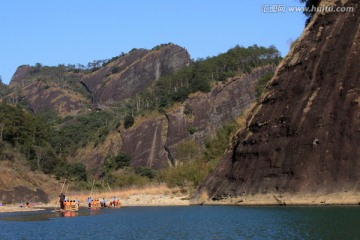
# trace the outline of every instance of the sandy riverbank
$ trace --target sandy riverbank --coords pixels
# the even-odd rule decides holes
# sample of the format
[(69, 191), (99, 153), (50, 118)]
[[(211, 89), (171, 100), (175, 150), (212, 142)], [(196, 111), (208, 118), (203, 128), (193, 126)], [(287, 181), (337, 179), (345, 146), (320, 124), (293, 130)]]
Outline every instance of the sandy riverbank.
[[(107, 192), (92, 194), (93, 199), (105, 197), (109, 201), (115, 195), (120, 198), (122, 207), (143, 206), (187, 206), (191, 204), (216, 205), (241, 205), (245, 206), (268, 205), (283, 205), (292, 206), (301, 205), (308, 206), (331, 205), (360, 205), (360, 193), (354, 192), (346, 192), (326, 194), (259, 194), (225, 199), (217, 201), (202, 200), (196, 201), (190, 203), (188, 195), (181, 194), (179, 191), (172, 189), (159, 188), (155, 189), (147, 188), (145, 189), (130, 189), (108, 193), (110, 192)], [(0, 213), (8, 212), (37, 211), (52, 208), (58, 208), (59, 206), (56, 198), (55, 198), (47, 204), (36, 204), (29, 208), (21, 208), (16, 205), (8, 205), (0, 206)], [(90, 193), (77, 194), (81, 207), (87, 207), (86, 200)], [(73, 192), (71, 195), (75, 196)]]
[(18, 206), (14, 205), (2, 205), (4, 206), (0, 206), (0, 213), (9, 212), (22, 212), (37, 211), (44, 210), (44, 208), (36, 207), (31, 207), (27, 208), (23, 207), (22, 208)]
[(138, 195), (133, 195), (121, 200), (122, 206), (185, 206), (189, 205), (189, 201), (187, 196), (181, 196), (159, 195), (148, 195), (140, 194)]
[[(125, 198), (120, 198), (122, 207), (141, 206), (185, 206), (189, 205), (189, 201), (187, 196), (177, 196), (161, 194), (150, 195), (148, 194), (138, 194), (129, 196)], [(16, 205), (6, 205), (0, 206), (0, 213), (9, 212), (16, 212), (37, 211), (52, 208), (57, 208), (60, 206), (54, 203), (54, 201), (47, 204), (36, 204), (32, 207), (26, 208), (21, 208)], [(86, 201), (80, 199), (80, 206), (86, 206)]]

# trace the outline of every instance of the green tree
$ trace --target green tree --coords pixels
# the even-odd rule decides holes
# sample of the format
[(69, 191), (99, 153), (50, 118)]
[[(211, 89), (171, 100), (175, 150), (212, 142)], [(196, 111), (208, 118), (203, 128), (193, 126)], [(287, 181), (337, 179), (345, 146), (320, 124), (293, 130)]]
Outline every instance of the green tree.
[(195, 160), (199, 157), (200, 153), (200, 150), (198, 144), (193, 140), (186, 140), (188, 141), (183, 141), (178, 144), (175, 148), (174, 151), (174, 155), (177, 161), (182, 162), (180, 163), (190, 162)]
[(135, 120), (133, 116), (131, 115), (127, 115), (124, 119), (124, 125), (125, 129), (127, 129), (131, 127), (134, 123)]
[(128, 154), (123, 152), (121, 152), (116, 156), (115, 156), (114, 160), (115, 166), (115, 170), (119, 170), (117, 169), (122, 168), (130, 166), (131, 158), (132, 157)]
[(129, 154), (122, 152), (121, 152), (115, 156), (108, 157), (104, 162), (102, 168), (102, 177), (107, 177), (112, 178), (112, 174), (113, 172), (119, 170), (117, 169), (122, 169), (130, 166), (131, 161), (131, 157)]
[(150, 178), (148, 179), (153, 179), (155, 176), (155, 174), (153, 170), (147, 167), (138, 167), (135, 169), (135, 173), (140, 176)]

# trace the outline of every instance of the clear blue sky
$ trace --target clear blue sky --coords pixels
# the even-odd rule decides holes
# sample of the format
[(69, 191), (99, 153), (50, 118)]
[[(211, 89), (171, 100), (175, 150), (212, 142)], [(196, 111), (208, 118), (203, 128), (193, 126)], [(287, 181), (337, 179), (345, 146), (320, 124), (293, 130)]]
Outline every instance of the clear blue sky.
[(302, 13), (262, 13), (262, 4), (285, 4), (289, 6), (300, 6), (299, 0), (253, 0), (249, 1), (231, 0), (94, 0), (0, 0), (0, 73), (4, 83), (8, 83), (18, 66), (25, 64), (33, 65), (38, 62), (44, 65), (73, 64), (86, 64), (93, 60), (106, 59), (135, 48), (151, 48), (158, 44), (171, 42), (186, 48), (193, 59), (216, 55), (229, 49), (237, 44), (244, 46), (256, 44), (266, 46), (274, 44), (284, 57), (289, 49), (289, 40), (295, 40), (301, 33), (304, 27), (305, 17)]

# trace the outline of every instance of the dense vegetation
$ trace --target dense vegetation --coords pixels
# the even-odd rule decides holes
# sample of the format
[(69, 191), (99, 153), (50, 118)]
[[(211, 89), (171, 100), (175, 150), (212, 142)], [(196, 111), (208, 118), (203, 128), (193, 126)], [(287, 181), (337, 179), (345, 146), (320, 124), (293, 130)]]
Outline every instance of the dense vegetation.
[(78, 149), (86, 146), (90, 142), (94, 141), (95, 143), (94, 147), (105, 139), (109, 132), (117, 126), (114, 119), (117, 116), (107, 111), (101, 111), (99, 112), (92, 112), (74, 117), (69, 116), (63, 119), (59, 119), (57, 123), (58, 128), (52, 128), (52, 134), (51, 143), (54, 148), (58, 154), (66, 156), (67, 155), (72, 154)]
[(19, 106), (15, 107), (1, 102), (0, 107), (0, 159), (16, 160), (13, 154), (15, 152), (21, 153), (26, 164), (30, 166), (32, 170), (39, 170), (47, 174), (54, 174), (60, 177), (68, 177), (77, 180), (86, 180), (87, 178), (85, 168), (82, 164), (71, 165), (57, 155), (55, 150), (51, 144), (52, 140), (51, 129), (41, 118), (32, 115), (24, 110)]
[(0, 97), (1, 97), (5, 96), (8, 92), (8, 89), (6, 85), (4, 84), (3, 84), (1, 76), (0, 77)]

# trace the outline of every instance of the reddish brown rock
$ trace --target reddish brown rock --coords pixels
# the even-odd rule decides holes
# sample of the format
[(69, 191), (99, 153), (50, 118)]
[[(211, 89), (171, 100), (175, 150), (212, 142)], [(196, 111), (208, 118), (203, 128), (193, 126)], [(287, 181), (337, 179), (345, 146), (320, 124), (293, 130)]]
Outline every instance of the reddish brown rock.
[(28, 188), (23, 186), (15, 186), (14, 188), (8, 191), (6, 190), (1, 190), (0, 188), (0, 198), (2, 202), (2, 203), (6, 204), (15, 202), (18, 203), (22, 202), (25, 207), (26, 202), (28, 201), (37, 202), (48, 203), (50, 200), (48, 195), (41, 189), (37, 188), (34, 190)]
[(268, 93), (248, 118), (247, 129), (239, 134), (231, 149), (228, 150), (216, 170), (207, 179), (194, 198), (194, 202), (201, 195), (206, 195), (215, 200), (229, 197), (246, 196), (257, 194), (278, 194), (285, 193), (326, 194), (360, 190), (360, 153), (359, 149), (360, 139), (360, 65), (359, 61), (360, 43), (360, 10), (358, 1), (324, 1), (323, 4), (333, 4), (340, 6), (341, 2), (346, 2), (346, 7), (354, 7), (356, 12), (316, 14), (287, 57), (278, 68), (275, 76), (268, 88)]
[(169, 146), (173, 145), (181, 141), (190, 137), (190, 134), (188, 130), (189, 126), (189, 121), (184, 113), (184, 107), (179, 107), (178, 109), (172, 112), (166, 114), (168, 125), (167, 138), (166, 145)]
[[(78, 79), (77, 74), (65, 72), (66, 71), (59, 68), (46, 67), (49, 69), (42, 72), (36, 72), (36, 67), (31, 67), (27, 65), (19, 67), (12, 78), (9, 86), (10, 92), (5, 98), (11, 103), (16, 104), (20, 101), (25, 100), (29, 105), (28, 107), (34, 112), (38, 112), (48, 110), (53, 110), (62, 116), (75, 114), (85, 107), (84, 106), (91, 103), (90, 99), (82, 94), (82, 93), (69, 86), (66, 79)], [(82, 88), (79, 82), (78, 87)]]
[[(179, 142), (190, 140), (196, 140), (200, 147), (204, 147), (205, 140), (219, 128), (229, 121), (234, 119), (244, 111), (254, 102), (257, 83), (259, 78), (274, 71), (274, 66), (265, 66), (257, 69), (246, 75), (229, 80), (227, 83), (220, 84), (212, 89), (210, 93), (198, 93), (194, 95), (180, 107), (173, 111), (166, 113), (164, 117), (152, 118), (137, 124), (122, 133), (122, 139), (123, 143), (121, 151), (126, 152), (132, 156), (132, 166), (144, 166), (158, 169), (164, 167), (171, 165), (175, 165), (176, 160), (176, 155), (174, 150)], [(184, 114), (186, 104), (192, 111), (192, 113)], [(191, 127), (196, 128), (196, 132), (191, 136), (189, 129)]]
[(13, 75), (9, 86), (19, 85), (19, 87), (25, 85), (25, 82), (23, 80), (28, 77), (31, 73), (33, 69), (31, 66), (27, 65), (23, 65), (18, 67), (14, 75)]
[(219, 84), (210, 91), (212, 92), (205, 94), (198, 94), (191, 97), (187, 102), (192, 109), (194, 118), (191, 124), (197, 130), (194, 136), (200, 144), (209, 136), (209, 135), (229, 121), (233, 120), (243, 112), (255, 101), (256, 89), (259, 77), (275, 72), (275, 66), (266, 66), (254, 70), (250, 73), (243, 76), (234, 78), (223, 84)]
[(165, 143), (162, 136), (164, 133), (163, 127), (167, 125), (165, 117), (158, 117), (160, 118), (149, 119), (138, 125), (126, 130), (121, 134), (123, 143), (120, 151), (130, 154), (132, 160), (130, 165), (136, 167), (140, 166), (144, 166), (149, 168), (158, 169), (165, 167), (169, 165), (167, 154), (164, 148)]
[(147, 50), (143, 49), (135, 50), (110, 62), (96, 71), (89, 73), (89, 71), (75, 73), (66, 70), (65, 66), (52, 67), (40, 66), (33, 67), (26, 65), (19, 67), (15, 73), (9, 85), (11, 92), (6, 98), (11, 102), (16, 104), (19, 100), (25, 100), (29, 103), (29, 107), (35, 112), (47, 110), (54, 110), (62, 116), (75, 114), (82, 110), (85, 110), (91, 103), (100, 104), (111, 104), (134, 96), (142, 91), (162, 76), (169, 74), (182, 68), (190, 64), (191, 59), (188, 53), (185, 49), (173, 44), (167, 44), (152, 50)]
[(187, 51), (183, 48), (173, 44), (160, 47), (158, 50), (153, 50), (151, 51), (142, 49), (134, 51), (104, 67), (88, 76), (84, 77), (83, 81), (89, 88), (93, 94), (95, 103), (111, 103), (129, 98), (139, 93), (147, 87), (153, 82), (159, 79), (160, 77), (178, 70), (190, 64), (190, 57)]

